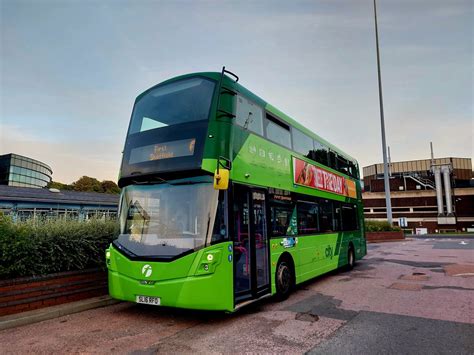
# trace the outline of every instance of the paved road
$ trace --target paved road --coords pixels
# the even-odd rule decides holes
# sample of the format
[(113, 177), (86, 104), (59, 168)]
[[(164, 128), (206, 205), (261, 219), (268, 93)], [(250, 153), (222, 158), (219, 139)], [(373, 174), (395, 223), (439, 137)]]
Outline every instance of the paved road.
[(411, 235), (407, 236), (410, 238), (423, 239), (429, 239), (433, 238), (440, 239), (464, 239), (468, 240), (470, 239), (474, 239), (474, 233), (464, 233), (460, 234), (458, 233), (455, 233), (451, 234), (433, 234), (415, 235)]
[(287, 301), (279, 303), (269, 300), (232, 315), (206, 312), (194, 312), (123, 303), (0, 332), (0, 353), (127, 353), (138, 354), (161, 353), (251, 353), (372, 354), (388, 353), (393, 354), (474, 354), (474, 263), (473, 240), (442, 239), (430, 240), (415, 239), (403, 242), (369, 244), (369, 255), (351, 272), (335, 272), (302, 285)]

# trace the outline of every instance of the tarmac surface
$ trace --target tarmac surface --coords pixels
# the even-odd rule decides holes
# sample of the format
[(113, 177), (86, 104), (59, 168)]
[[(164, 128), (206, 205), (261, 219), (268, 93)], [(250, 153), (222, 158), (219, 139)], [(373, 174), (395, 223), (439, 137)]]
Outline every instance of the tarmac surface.
[(277, 302), (270, 299), (250, 306), (234, 314), (190, 311), (123, 303), (73, 314), (41, 322), (0, 331), (0, 353), (14, 354), (35, 353), (118, 353), (144, 354), (165, 353), (245, 353), (378, 354), (382, 353), (411, 354), (474, 354), (474, 239), (435, 239), (427, 238), (396, 242), (369, 244), (369, 254), (350, 272), (338, 271), (303, 284), (285, 302)]

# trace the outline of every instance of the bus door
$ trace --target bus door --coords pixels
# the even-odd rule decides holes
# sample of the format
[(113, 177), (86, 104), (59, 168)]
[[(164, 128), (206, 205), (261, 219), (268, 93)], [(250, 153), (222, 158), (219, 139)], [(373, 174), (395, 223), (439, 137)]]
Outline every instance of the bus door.
[(233, 211), (234, 215), (234, 290), (236, 303), (246, 300), (259, 297), (270, 292), (269, 251), (267, 232), (266, 215), (266, 195), (264, 190), (242, 186), (234, 185)]

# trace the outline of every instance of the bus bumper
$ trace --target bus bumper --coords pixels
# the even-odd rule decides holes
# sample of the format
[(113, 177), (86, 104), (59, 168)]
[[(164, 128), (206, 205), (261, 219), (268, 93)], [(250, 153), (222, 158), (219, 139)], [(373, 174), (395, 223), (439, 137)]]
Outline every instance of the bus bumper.
[[(116, 299), (132, 302), (137, 302), (138, 296), (157, 297), (161, 306), (205, 310), (213, 310), (230, 311), (234, 310), (233, 289), (233, 269), (232, 256), (232, 248), (231, 243), (222, 243), (201, 250), (173, 261), (167, 262), (132, 261), (122, 254), (112, 246), (107, 250), (108, 282), (110, 296)], [(208, 256), (213, 255), (211, 263)]]

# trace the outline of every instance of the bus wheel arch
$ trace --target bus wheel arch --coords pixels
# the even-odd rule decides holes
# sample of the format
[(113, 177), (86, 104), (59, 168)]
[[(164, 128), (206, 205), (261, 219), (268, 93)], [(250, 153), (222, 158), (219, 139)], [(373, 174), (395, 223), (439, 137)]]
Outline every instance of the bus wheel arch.
[(277, 264), (275, 275), (276, 294), (276, 298), (281, 301), (287, 299), (291, 293), (294, 288), (296, 282), (295, 277), (295, 266), (294, 261), (290, 253), (284, 252), (280, 257)]

